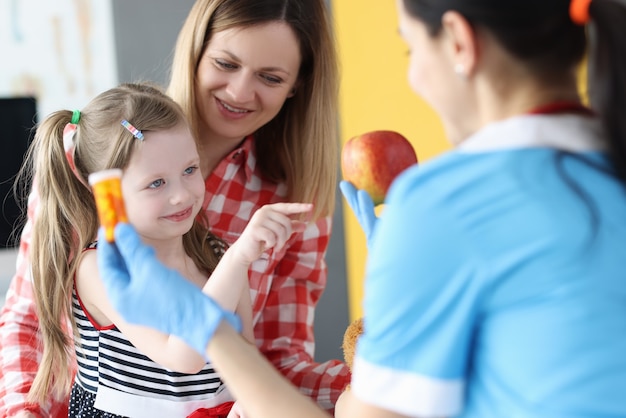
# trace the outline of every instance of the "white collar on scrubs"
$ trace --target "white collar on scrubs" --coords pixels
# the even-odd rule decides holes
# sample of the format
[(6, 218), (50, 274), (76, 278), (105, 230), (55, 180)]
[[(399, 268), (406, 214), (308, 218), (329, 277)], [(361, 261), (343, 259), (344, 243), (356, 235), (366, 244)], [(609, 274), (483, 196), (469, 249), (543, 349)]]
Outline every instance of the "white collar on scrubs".
[(602, 125), (598, 118), (585, 115), (566, 113), (559, 114), (542, 114), (536, 115), (530, 114), (517, 116), (489, 124), (460, 143), (456, 149), (462, 152), (479, 152), (499, 150), (514, 148), (541, 147), (549, 147), (571, 152), (602, 151), (606, 149), (606, 145), (603, 141), (604, 135)]

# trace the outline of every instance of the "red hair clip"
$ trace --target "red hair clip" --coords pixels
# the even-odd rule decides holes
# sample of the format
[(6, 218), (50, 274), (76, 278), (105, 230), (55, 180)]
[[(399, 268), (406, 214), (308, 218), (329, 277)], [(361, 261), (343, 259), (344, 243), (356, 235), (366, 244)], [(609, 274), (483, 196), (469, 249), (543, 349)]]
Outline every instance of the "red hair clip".
[(569, 13), (571, 18), (573, 22), (579, 25), (584, 25), (589, 22), (590, 18), (589, 13), (589, 9), (591, 0), (571, 0), (570, 5)]

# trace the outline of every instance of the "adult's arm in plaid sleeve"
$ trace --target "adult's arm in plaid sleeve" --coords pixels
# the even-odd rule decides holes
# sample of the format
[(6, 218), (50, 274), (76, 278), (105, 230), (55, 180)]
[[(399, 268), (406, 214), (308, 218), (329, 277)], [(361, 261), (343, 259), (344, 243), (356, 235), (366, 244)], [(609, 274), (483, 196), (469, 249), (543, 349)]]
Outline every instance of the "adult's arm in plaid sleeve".
[(317, 363), (313, 361), (314, 339), (313, 327), (315, 307), (326, 285), (327, 275), (325, 256), (330, 237), (331, 225), (330, 217), (325, 217), (309, 225), (307, 229), (294, 240), (274, 270), (274, 276), (266, 305), (255, 328), (257, 341), (261, 340), (260, 350), (278, 370), (300, 389), (301, 393), (310, 397), (323, 408), (332, 412), (334, 405), (350, 379), (350, 372), (346, 364), (334, 359), (324, 363)]
[(68, 400), (51, 401), (46, 405), (40, 405), (27, 402), (27, 395), (35, 376), (41, 355), (41, 343), (39, 331), (39, 322), (36, 311), (30, 274), (29, 257), (29, 250), (31, 238), (31, 230), (36, 209), (39, 203), (38, 195), (34, 187), (28, 199), (28, 218), (20, 237), (20, 243), (16, 265), (16, 273), (12, 280), (0, 318), (0, 417), (11, 417), (22, 411), (28, 411), (38, 417), (67, 417), (67, 408)]

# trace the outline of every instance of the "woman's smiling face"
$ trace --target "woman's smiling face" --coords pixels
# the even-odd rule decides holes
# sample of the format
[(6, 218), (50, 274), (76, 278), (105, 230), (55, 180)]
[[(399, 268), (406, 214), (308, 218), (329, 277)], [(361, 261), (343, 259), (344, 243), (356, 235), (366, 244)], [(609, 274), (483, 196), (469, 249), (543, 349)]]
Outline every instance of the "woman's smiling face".
[(199, 117), (199, 133), (201, 142), (206, 138), (239, 141), (273, 119), (281, 109), (286, 99), (293, 95), (293, 89), (297, 81), (301, 60), (301, 55), (298, 41), (292, 29), (286, 23), (278, 21), (251, 27), (227, 29), (213, 34), (200, 60), (196, 73), (196, 101)]

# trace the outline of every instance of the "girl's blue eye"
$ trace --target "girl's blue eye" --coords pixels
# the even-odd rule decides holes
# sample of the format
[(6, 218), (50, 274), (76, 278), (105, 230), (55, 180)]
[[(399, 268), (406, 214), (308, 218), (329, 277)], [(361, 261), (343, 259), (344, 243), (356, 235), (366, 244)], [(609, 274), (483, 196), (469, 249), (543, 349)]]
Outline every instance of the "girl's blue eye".
[(193, 166), (186, 168), (184, 172), (186, 175), (190, 175), (194, 173), (195, 173), (198, 168), (197, 166)]
[(155, 189), (160, 187), (164, 184), (164, 180), (163, 179), (160, 179), (156, 180), (149, 185), (149, 188), (151, 188)]

